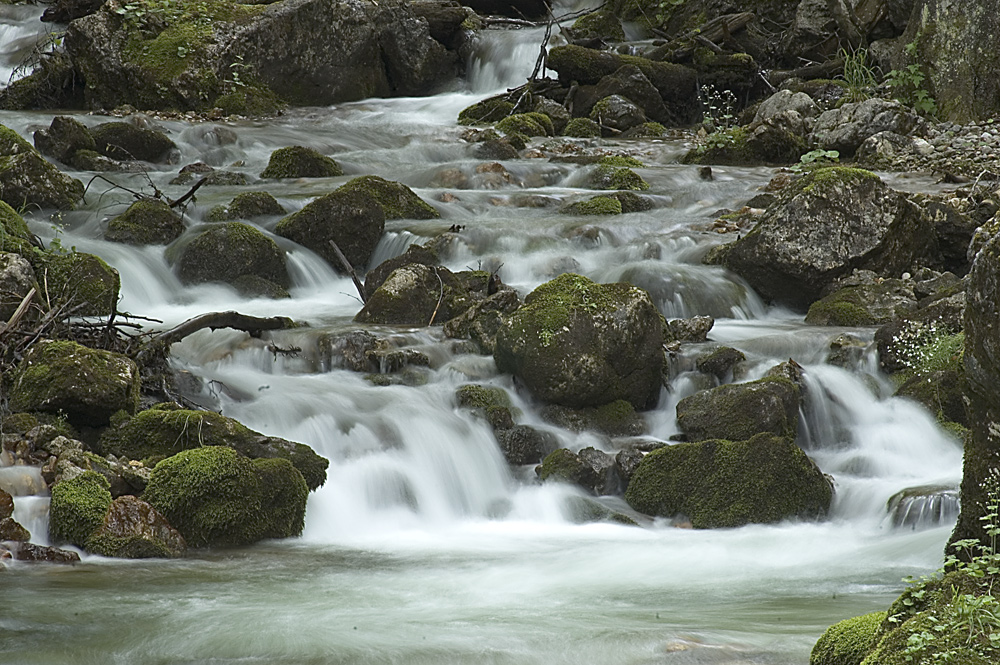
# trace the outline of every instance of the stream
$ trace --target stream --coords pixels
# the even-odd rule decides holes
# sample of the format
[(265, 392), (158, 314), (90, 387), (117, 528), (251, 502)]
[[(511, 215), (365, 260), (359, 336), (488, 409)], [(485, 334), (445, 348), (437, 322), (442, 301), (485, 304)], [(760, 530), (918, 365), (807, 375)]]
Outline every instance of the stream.
[[(375, 332), (431, 358), (418, 385), (375, 386), (359, 374), (333, 367), (323, 357), (322, 335), (358, 328), (350, 321), (360, 308), (353, 285), (309, 251), (274, 235), (289, 259), (292, 299), (249, 301), (223, 285), (181, 286), (160, 247), (137, 248), (101, 240), (106, 220), (126, 209), (132, 195), (96, 180), (79, 210), (27, 220), (41, 239), (101, 256), (122, 273), (121, 311), (159, 319), (165, 328), (202, 313), (232, 309), (258, 316), (289, 315), (311, 327), (273, 334), (276, 344), (302, 348), (298, 357), (274, 356), (261, 341), (233, 331), (201, 331), (173, 347), (174, 367), (203, 379), (194, 396), (260, 432), (306, 443), (331, 461), (326, 485), (310, 496), (303, 537), (239, 549), (199, 552), (183, 560), (121, 561), (86, 555), (73, 567), (15, 565), (0, 572), (0, 662), (12, 665), (339, 664), (805, 665), (817, 637), (834, 621), (888, 607), (907, 577), (936, 570), (957, 511), (955, 504), (918, 506), (903, 526), (895, 526), (885, 507), (891, 496), (909, 487), (959, 485), (962, 449), (921, 407), (894, 397), (869, 348), (847, 369), (826, 364), (831, 340), (847, 331), (870, 343), (874, 330), (807, 327), (802, 314), (767, 306), (736, 276), (699, 262), (710, 246), (733, 238), (708, 231), (716, 210), (741, 208), (774, 174), (775, 169), (715, 167), (712, 182), (678, 161), (686, 148), (682, 140), (566, 140), (638, 157), (654, 209), (615, 217), (577, 217), (557, 213), (560, 202), (585, 198), (588, 167), (538, 158), (506, 162), (509, 183), (484, 178), (455, 118), (460, 110), (490, 93), (523, 83), (538, 53), (538, 30), (486, 33), (469, 65), (468, 80), (432, 97), (369, 100), (326, 108), (293, 109), (276, 119), (194, 123), (151, 119), (180, 146), (178, 160), (143, 174), (105, 174), (128, 188), (150, 192), (152, 184), (176, 199), (189, 186), (168, 184), (181, 166), (198, 161), (249, 175), (249, 187), (204, 187), (185, 217), (190, 234), (204, 228), (207, 211), (246, 190), (269, 191), (290, 213), (359, 174), (373, 174), (405, 183), (441, 212), (441, 219), (389, 221), (372, 266), (457, 225), (465, 226), (446, 266), (455, 271), (490, 266), (523, 294), (564, 271), (578, 272), (600, 282), (629, 281), (647, 290), (667, 318), (711, 315), (718, 319), (707, 343), (684, 348), (690, 358), (724, 343), (746, 353), (749, 380), (791, 357), (804, 367), (810, 384), (798, 441), (837, 485), (833, 512), (826, 521), (705, 531), (675, 528), (660, 520), (642, 528), (580, 521), (581, 492), (567, 486), (535, 484), (532, 469), (510, 470), (485, 422), (456, 406), (455, 389), (469, 382), (508, 388), (524, 423), (554, 433), (563, 447), (618, 450), (608, 437), (557, 429), (539, 418), (539, 406), (496, 371), (492, 358), (467, 353), (436, 329), (373, 328)], [(262, 181), (257, 178), (274, 148), (305, 144), (337, 159), (347, 175), (331, 179)], [(39, 9), (0, 5), (0, 74), (5, 81), (27, 46), (50, 28), (38, 28)], [(702, 386), (692, 372), (680, 371), (647, 419), (650, 439), (666, 441), (677, 432), (674, 405)], [(15, 516), (40, 544), (47, 543), (45, 497), (19, 496)], [(24, 136), (49, 125), (53, 112), (0, 112), (0, 121)], [(891, 186), (914, 191), (931, 184), (884, 176)], [(254, 220), (269, 236), (280, 217)], [(109, 119), (75, 112), (88, 127)], [(622, 500), (604, 499), (613, 509), (629, 510)], [(68, 171), (86, 183), (96, 174)]]

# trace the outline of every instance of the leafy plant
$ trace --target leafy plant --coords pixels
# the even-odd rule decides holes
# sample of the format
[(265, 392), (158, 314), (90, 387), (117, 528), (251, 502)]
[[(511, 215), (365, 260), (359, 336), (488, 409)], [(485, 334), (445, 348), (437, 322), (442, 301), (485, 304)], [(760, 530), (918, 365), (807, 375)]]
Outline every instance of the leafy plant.
[(886, 81), (894, 97), (903, 103), (911, 106), (920, 113), (927, 115), (935, 115), (937, 111), (936, 101), (923, 86), (926, 77), (919, 64), (912, 64), (903, 69), (894, 69), (886, 76)]
[(852, 51), (841, 49), (839, 55), (844, 61), (843, 79), (847, 85), (846, 92), (847, 102), (858, 102), (869, 98), (876, 85), (876, 79), (874, 71), (869, 63), (867, 50), (859, 49)]
[(709, 133), (731, 129), (737, 125), (736, 109), (737, 105), (737, 97), (729, 90), (718, 90), (712, 84), (701, 86), (699, 97), (702, 106), (703, 118), (702, 124)]
[(839, 162), (839, 151), (835, 150), (831, 150), (815, 149), (802, 155), (799, 162), (791, 167), (791, 170), (797, 173), (801, 173), (813, 168), (818, 168), (832, 165)]

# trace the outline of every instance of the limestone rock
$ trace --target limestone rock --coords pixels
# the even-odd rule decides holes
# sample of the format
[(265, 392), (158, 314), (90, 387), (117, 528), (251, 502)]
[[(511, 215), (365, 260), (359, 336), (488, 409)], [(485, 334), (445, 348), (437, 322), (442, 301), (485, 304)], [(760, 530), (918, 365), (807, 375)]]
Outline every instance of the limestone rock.
[(365, 267), (384, 231), (385, 214), (382, 207), (371, 195), (360, 192), (335, 191), (311, 202), (300, 210), (282, 219), (275, 228), (276, 233), (310, 249), (322, 257), (338, 272), (344, 269), (330, 243), (333, 239), (353, 267)]
[(797, 431), (801, 395), (798, 387), (791, 381), (780, 378), (766, 378), (755, 381), (736, 384), (728, 384), (696, 393), (681, 400), (676, 407), (678, 426), (690, 442), (709, 439), (746, 440), (761, 432), (794, 439)]
[(96, 151), (109, 158), (121, 161), (139, 160), (156, 163), (167, 161), (172, 151), (177, 149), (175, 143), (162, 132), (137, 126), (131, 123), (117, 121), (98, 125), (91, 132), (96, 145)]
[(102, 523), (86, 540), (87, 551), (109, 557), (134, 559), (147, 558), (175, 558), (183, 556), (186, 550), (186, 544), (181, 534), (168, 523), (166, 519), (149, 504), (134, 496), (128, 495), (115, 499), (111, 504)]
[(882, 132), (892, 132), (902, 135), (908, 135), (920, 126), (921, 119), (897, 101), (872, 98), (861, 102), (847, 103), (839, 108), (826, 111), (817, 118), (813, 130), (813, 141), (819, 148), (839, 151), (842, 156), (852, 156), (866, 139)]

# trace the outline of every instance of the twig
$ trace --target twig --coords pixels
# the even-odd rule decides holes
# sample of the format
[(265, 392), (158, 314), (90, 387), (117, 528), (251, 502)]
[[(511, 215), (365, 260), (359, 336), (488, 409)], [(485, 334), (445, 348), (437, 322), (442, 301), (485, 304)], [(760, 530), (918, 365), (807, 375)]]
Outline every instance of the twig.
[(37, 292), (33, 286), (24, 297), (19, 305), (10, 318), (6, 323), (0, 323), (0, 334), (17, 326)]
[(266, 346), (267, 350), (271, 352), (276, 360), (278, 355), (291, 356), (297, 356), (302, 350), (300, 347), (292, 346), (285, 348), (279, 346), (272, 342)]
[(350, 275), (361, 297), (362, 303), (367, 304), (367, 296), (365, 292), (364, 287), (359, 278), (354, 268), (347, 259), (340, 249), (336, 242), (330, 238), (329, 243), (332, 247), (336, 255), (344, 268)]
[(204, 176), (189, 189), (189, 191), (179, 198), (175, 200), (168, 200), (168, 204), (170, 208), (174, 208), (184, 203), (193, 197), (195, 193), (200, 187), (206, 183), (210, 176)]
[(434, 270), (435, 275), (438, 279), (440, 287), (440, 294), (435, 308), (429, 321), (428, 326), (432, 326), (437, 315), (440, 307), (443, 300), (444, 290), (444, 285), (439, 272), (436, 267)]

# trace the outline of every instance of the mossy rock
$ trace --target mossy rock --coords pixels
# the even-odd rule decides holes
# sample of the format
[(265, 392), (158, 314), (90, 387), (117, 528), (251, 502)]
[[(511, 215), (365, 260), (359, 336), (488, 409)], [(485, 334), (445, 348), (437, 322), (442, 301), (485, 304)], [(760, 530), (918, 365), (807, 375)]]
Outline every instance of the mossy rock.
[(565, 448), (560, 448), (546, 456), (537, 471), (540, 479), (544, 482), (558, 481), (568, 483), (591, 489), (600, 483), (600, 477), (592, 466), (576, 454)]
[(664, 138), (667, 134), (667, 130), (665, 126), (657, 122), (646, 122), (631, 128), (622, 134), (622, 138), (636, 139), (651, 138)]
[(74, 251), (69, 253), (48, 252), (39, 256), (35, 262), (35, 274), (46, 273), (50, 301), (68, 304), (77, 316), (107, 316), (116, 310), (120, 287), (120, 277), (118, 271), (96, 255)]
[(646, 432), (646, 423), (640, 414), (636, 413), (634, 406), (626, 400), (618, 400), (598, 407), (589, 407), (581, 409), (573, 409), (557, 405), (546, 405), (541, 411), (542, 418), (551, 423), (575, 432), (594, 431), (613, 437), (640, 436)]
[(538, 137), (551, 136), (553, 132), (551, 120), (543, 114), (537, 113), (521, 113), (508, 116), (504, 118), (496, 124), (496, 128), (505, 134), (520, 134), (529, 137)]
[(563, 131), (564, 136), (579, 138), (601, 138), (601, 129), (599, 124), (590, 118), (572, 118), (566, 125)]
[(813, 325), (827, 325), (853, 327), (881, 325), (907, 316), (917, 308), (917, 301), (913, 292), (912, 284), (900, 279), (886, 279), (873, 284), (845, 287), (819, 300), (811, 305), (806, 316), (806, 323)]
[(649, 185), (643, 178), (627, 167), (619, 167), (603, 164), (599, 164), (592, 178), (593, 186), (597, 189), (643, 191), (649, 189)]
[(90, 130), (95, 142), (97, 152), (109, 158), (121, 161), (137, 160), (158, 163), (166, 161), (172, 151), (176, 149), (174, 142), (162, 132), (138, 127), (130, 123), (117, 121), (101, 124)]
[(817, 642), (811, 653), (809, 665), (859, 665), (876, 645), (882, 625), (888, 614), (885, 610), (847, 619), (837, 623), (827, 629)]
[(88, 552), (111, 558), (141, 559), (150, 558), (180, 558), (186, 553), (186, 543), (182, 535), (167, 522), (166, 518), (148, 503), (132, 495), (124, 495), (114, 500), (107, 512), (100, 527), (87, 538), (85, 548)]
[(245, 192), (235, 196), (228, 205), (214, 208), (209, 212), (210, 221), (227, 221), (241, 219), (251, 219), (264, 216), (285, 215), (287, 212), (269, 192)]
[(459, 387), (456, 391), (456, 397), (460, 406), (474, 409), (507, 408), (511, 407), (510, 397), (504, 389), (493, 386), (469, 384)]
[(318, 178), (337, 177), (343, 175), (343, 169), (331, 158), (326, 156), (311, 148), (296, 145), (278, 149), (271, 153), (268, 165), (260, 175), (261, 178), (269, 179), (290, 178)]
[(621, 201), (613, 196), (606, 196), (602, 195), (569, 204), (560, 209), (560, 213), (566, 214), (586, 216), (597, 215), (617, 215), (622, 214), (623, 210)]
[(232, 284), (243, 275), (253, 275), (270, 281), (284, 287), (288, 287), (289, 279), (284, 254), (274, 241), (255, 227), (239, 222), (227, 222), (213, 227), (199, 234), (187, 244), (176, 250), (174, 263), (180, 280), (187, 285), (209, 282), (221, 282)]
[(100, 528), (112, 503), (109, 481), (101, 475), (92, 471), (86, 471), (74, 478), (63, 481), (53, 486), (49, 514), (49, 531), (51, 539), (57, 542), (68, 542), (82, 549), (90, 535)]
[(413, 244), (407, 247), (406, 251), (398, 256), (386, 260), (370, 270), (365, 275), (364, 285), (366, 294), (370, 297), (396, 269), (411, 264), (420, 264), (432, 267), (440, 265), (440, 261), (436, 252), (422, 245)]
[(964, 427), (969, 425), (962, 379), (962, 372), (956, 369), (949, 369), (918, 373), (901, 384), (894, 395), (914, 400), (926, 408), (943, 423), (948, 422)]
[(72, 209), (85, 194), (83, 182), (65, 175), (32, 148), (30, 152), (24, 152), (10, 156), (0, 156), (0, 199), (15, 208), (22, 209), (33, 207), (44, 209)]
[(676, 407), (678, 426), (688, 439), (694, 441), (710, 439), (746, 440), (759, 433), (764, 432), (794, 439), (797, 431), (801, 395), (798, 386), (786, 378), (769, 377), (746, 383), (729, 384), (696, 393), (681, 400)]
[(665, 446), (646, 455), (632, 477), (625, 495), (626, 501), (636, 510), (650, 515), (666, 517), (687, 517), (694, 528), (731, 528), (753, 523), (764, 524), (795, 518), (814, 519), (826, 515), (834, 495), (831, 483), (801, 449), (787, 439), (764, 433), (745, 441), (711, 440)]
[(158, 463), (154, 468), (142, 498), (166, 518), (184, 537), (189, 546), (198, 548), (212, 546), (235, 546), (251, 544), (261, 539), (267, 525), (263, 515), (261, 481), (253, 462), (230, 448), (219, 446), (209, 446), (181, 452)]
[(24, 219), (9, 205), (0, 199), (0, 251), (26, 255), (31, 252), (31, 243), (32, 235)]
[(443, 267), (434, 267), (414, 263), (395, 269), (372, 294), (354, 320), (360, 323), (421, 326), (442, 325), (450, 319), (463, 313), (476, 303), (486, 298), (490, 274), (483, 271), (464, 271), (456, 274)]
[(713, 375), (721, 381), (732, 376), (733, 369), (737, 364), (746, 360), (745, 354), (734, 348), (722, 346), (697, 359), (695, 365), (699, 372)]
[(74, 154), (81, 150), (96, 151), (96, 143), (88, 128), (77, 119), (67, 116), (56, 116), (50, 124), (49, 128), (36, 131), (33, 137), (34, 143), (39, 152), (69, 165)]
[(257, 275), (242, 275), (235, 279), (231, 284), (236, 290), (238, 294), (245, 298), (255, 299), (259, 298), (276, 299), (281, 299), (290, 298), (291, 295), (287, 288), (273, 282)]
[(263, 520), (261, 538), (287, 538), (301, 535), (304, 525), (309, 489), (302, 475), (289, 460), (280, 458), (260, 458), (252, 460), (260, 483), (261, 497), (261, 508)]
[(735, 127), (718, 131), (708, 135), (702, 143), (689, 151), (682, 159), (682, 163), (689, 164), (724, 165), (753, 165), (763, 161), (758, 159), (749, 148), (747, 143), (749, 135), (745, 127)]
[(24, 153), (35, 152), (35, 148), (25, 139), (20, 134), (4, 125), (0, 124), (0, 156), (11, 156)]
[(385, 216), (382, 205), (371, 195), (362, 191), (335, 190), (329, 194), (315, 199), (300, 210), (280, 220), (275, 228), (275, 233), (310, 249), (326, 260), (337, 272), (346, 272), (331, 244), (331, 240), (335, 242), (351, 265), (362, 268), (366, 266), (384, 232)]
[(581, 17), (574, 22), (571, 29), (575, 39), (599, 39), (609, 42), (623, 42), (626, 37), (620, 21), (613, 11), (606, 10), (599, 10), (588, 14)]
[(352, 179), (340, 187), (337, 191), (354, 192), (362, 192), (371, 196), (382, 208), (386, 220), (401, 219), (415, 219), (422, 220), (439, 218), (440, 214), (435, 208), (420, 198), (408, 187), (401, 183), (387, 180), (378, 176), (368, 175)]
[(104, 235), (105, 240), (133, 245), (166, 245), (182, 235), (185, 227), (181, 217), (165, 202), (157, 199), (143, 198), (130, 205), (126, 211), (110, 221)]
[(465, 108), (459, 113), (458, 120), (459, 124), (464, 125), (496, 123), (514, 112), (515, 105), (507, 99), (507, 94), (489, 98)]
[(625, 283), (597, 284), (583, 276), (567, 273), (539, 287), (528, 295), (523, 306), (504, 320), (497, 334), (494, 358), (500, 370), (514, 375), (538, 398), (547, 402), (573, 407), (600, 406), (622, 398), (640, 410), (654, 405), (661, 389), (660, 371), (663, 362), (662, 343), (662, 319), (646, 292)]
[(233, 91), (220, 96), (213, 103), (227, 115), (235, 115), (251, 117), (267, 117), (276, 115), (284, 107), (284, 103), (275, 93), (265, 86), (259, 85), (241, 86)]
[(12, 411), (37, 411), (55, 414), (65, 414), (71, 423), (96, 427), (106, 425), (114, 413), (121, 411), (134, 413), (138, 407), (140, 383), (139, 369), (133, 360), (123, 355), (107, 351), (92, 349), (70, 341), (45, 341), (33, 344), (18, 366), (10, 385), (10, 407)]
[(325, 483), (328, 461), (317, 454), (307, 445), (261, 434), (246, 427), (234, 419), (212, 412), (162, 408), (154, 408), (143, 411), (105, 431), (100, 440), (102, 452), (136, 460), (151, 458), (160, 459), (188, 449), (211, 446), (231, 447), (249, 458), (287, 458), (301, 473), (310, 489), (315, 489)]

